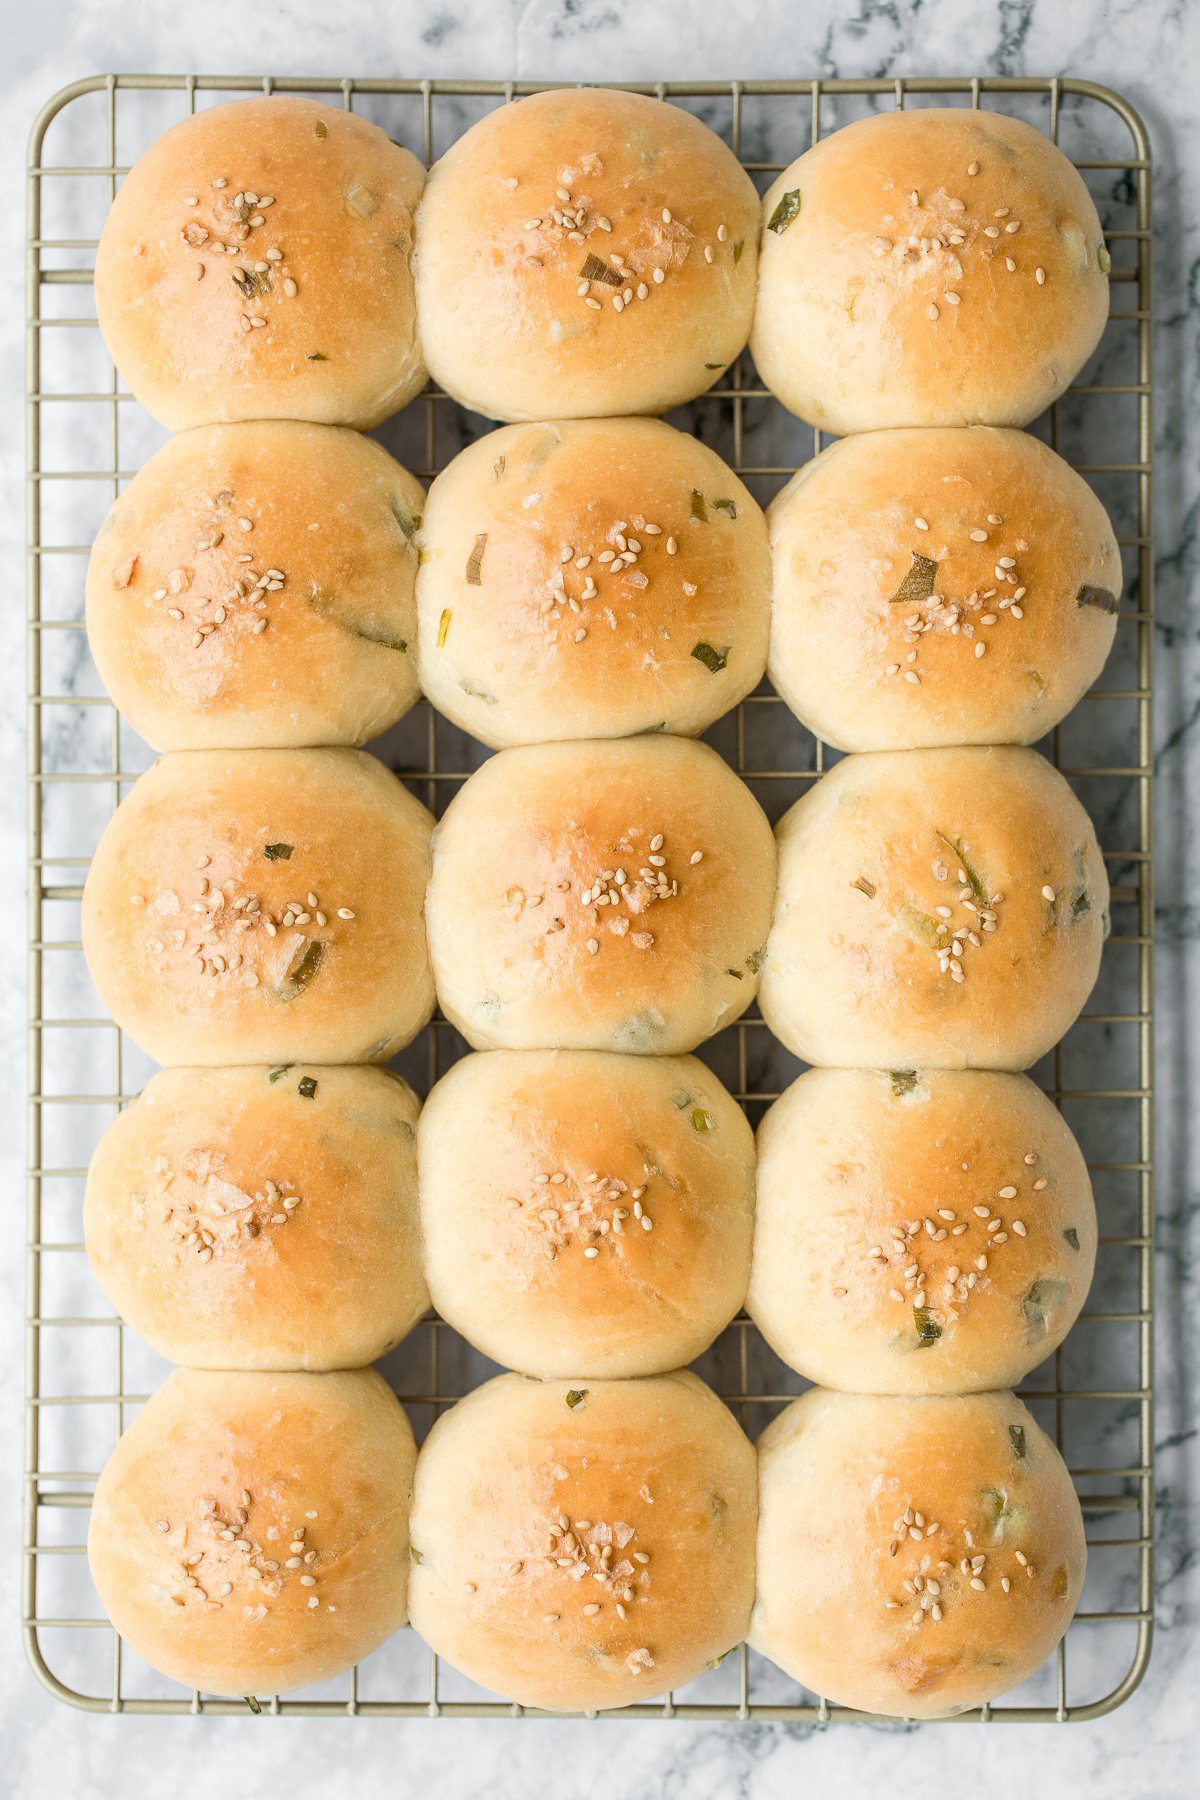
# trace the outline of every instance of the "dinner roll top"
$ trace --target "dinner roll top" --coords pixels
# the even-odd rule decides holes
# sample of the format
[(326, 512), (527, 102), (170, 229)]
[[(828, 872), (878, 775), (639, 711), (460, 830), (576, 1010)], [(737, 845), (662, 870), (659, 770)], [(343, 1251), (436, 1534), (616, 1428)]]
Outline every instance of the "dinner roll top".
[(774, 871), (774, 845), (767, 819), (743, 783), (710, 748), (678, 738), (641, 737), (617, 741), (543, 745), (501, 751), (467, 780), (436, 829), (427, 910), (430, 950), (441, 1007), (474, 1047), (608, 1049), (658, 1055), (686, 1051), (742, 1014), (756, 993), (768, 924)]
[(1001, 742), (1031, 744), (1059, 723), (1097, 677), (1113, 644), (1122, 580), (1120, 554), (1107, 513), (1085, 481), (1045, 445), (1022, 431), (977, 428), (876, 431), (841, 440), (803, 468), (772, 503), (769, 518), (775, 575), (770, 670), (774, 686), (813, 733), (841, 749), (868, 750)]
[(145, 739), (160, 749), (259, 748), (364, 743), (398, 720), (417, 699), (414, 535), (424, 506), (421, 486), (377, 444), (351, 431), (285, 421), (203, 427), (171, 440), (149, 460), (111, 509), (94, 543), (87, 578), (88, 634), (94, 660), (114, 703)]
[(765, 666), (771, 579), (765, 521), (753, 497), (722, 460), (700, 442), (656, 420), (604, 419), (510, 427), (477, 441), (452, 461), (432, 487), (422, 531), (419, 582), (421, 684), (439, 710), (489, 745), (665, 731), (694, 736), (743, 698), (760, 680)]
[(765, 194), (758, 298), (751, 347), (759, 375), (783, 403), (811, 424), (838, 435), (890, 426), (990, 424), (1024, 426), (1064, 391), (1099, 342), (1108, 314), (1108, 255), (1094, 202), (1080, 173), (1048, 137), (1023, 121), (991, 111), (918, 107), (858, 120), (826, 137), (782, 172)]
[(863, 1711), (916, 1719), (942, 1717), (985, 1704), (1025, 1680), (1050, 1654), (1067, 1629), (1082, 1590), (1086, 1556), (1081, 1508), (1062, 1457), (1025, 1407), (1010, 1393), (914, 1398), (885, 1398), (812, 1389), (777, 1417), (759, 1440), (760, 1488), (757, 1594), (749, 1642), (811, 1692)]
[(758, 1133), (757, 1213), (749, 1310), (773, 1349), (793, 1368), (825, 1387), (880, 1393), (961, 1393), (1014, 1386), (1058, 1348), (1085, 1301), (1096, 1260), (1096, 1214), (1086, 1164), (1071, 1132), (1049, 1100), (1025, 1076), (981, 1072), (814, 1069), (799, 1078), (765, 1115)]
[(524, 1705), (555, 1711), (605, 1709), (649, 1700), (694, 1678), (742, 1640), (748, 1623), (754, 1583), (755, 1456), (730, 1412), (696, 1376), (681, 1372), (647, 1379), (575, 1386), (505, 1374), (478, 1388), (438, 1420), (420, 1455), (414, 1496), (410, 1600), (412, 1624), (436, 1652), (470, 1679)]
[(99, 324), (114, 363), (137, 398), (171, 431), (219, 421), (292, 417), (369, 429), (403, 406), (424, 383), (411, 265), (415, 208), (425, 180), (421, 163), (374, 124), (330, 102), (275, 95), (205, 108), (168, 130), (139, 159), (118, 188), (96, 255), (95, 292)]
[(127, 1645), (160, 1672), (189, 1687), (217, 1695), (265, 1695), (316, 1684), (345, 1672), (406, 1622), (409, 1508), (416, 1451), (407, 1417), (382, 1378), (371, 1370), (326, 1375), (211, 1372), (177, 1369), (142, 1409), (119, 1441), (97, 1483), (87, 1536), (89, 1564), (103, 1607)]
[(866, 754), (842, 759), (786, 814), (779, 826), (779, 888), (761, 990), (762, 1015), (788, 1048), (811, 1063), (888, 1068), (1027, 1068), (1065, 1034), (1092, 990), (1108, 925), (1108, 880), (1092, 823), (1063, 777), (1037, 753), (1022, 748), (991, 747)]
[(217, 1369), (346, 1369), (368, 1364), (397, 1344), (428, 1305), (421, 1255), (416, 1173), (417, 1098), (390, 1070), (300, 1066), (162, 1070), (109, 1128), (92, 1158), (84, 1205), (85, 1241), (95, 1275), (118, 1313), (163, 1356), (178, 1364)]
[(433, 993), (421, 911), (429, 864), (430, 815), (379, 762), (362, 751), (327, 749), (179, 753), (164, 757), (139, 779), (104, 831), (87, 876), (82, 909), (83, 944), (92, 978), (117, 1023), (158, 1063), (191, 1064), (384, 1061), (410, 1040), (432, 1011)]
[(747, 342), (754, 305), (759, 208), (753, 184), (728, 146), (692, 114), (655, 98), (603, 88), (560, 88), (498, 107), (458, 138), (431, 170), (419, 213), (416, 277), (424, 351), (433, 377), (459, 402), (492, 418), (513, 420), (664, 412), (708, 389)]
[(607, 1052), (494, 1052), (459, 1061), (431, 1092), (419, 1130), (422, 1216), (431, 1291), (439, 1314), (494, 1361), (542, 1377), (630, 1377), (675, 1369), (701, 1354), (745, 1302), (754, 1206), (754, 1146), (746, 1117), (718, 1080), (694, 1057), (635, 1059)]

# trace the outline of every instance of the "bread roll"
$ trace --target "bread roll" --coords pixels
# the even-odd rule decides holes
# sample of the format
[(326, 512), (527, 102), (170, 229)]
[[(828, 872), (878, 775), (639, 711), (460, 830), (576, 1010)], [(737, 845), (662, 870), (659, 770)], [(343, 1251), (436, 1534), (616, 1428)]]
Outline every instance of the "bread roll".
[(757, 1213), (749, 1309), (769, 1343), (784, 1362), (819, 1384), (843, 1390), (908, 1394), (972, 1392), (1014, 1386), (1058, 1348), (1085, 1301), (1096, 1260), (1096, 1214), (1086, 1164), (1073, 1136), (1052, 1103), (1023, 1075), (975, 1072), (815, 1069), (800, 1077), (767, 1112), (758, 1131)]
[(761, 1009), (773, 1033), (810, 1063), (885, 1068), (1027, 1068), (1056, 1043), (1075, 1020), (1094, 985), (1108, 925), (1108, 880), (1093, 826), (1063, 777), (1033, 750), (992, 747), (867, 754), (843, 759), (785, 815), (779, 826), (779, 887), (762, 982)]
[(812, 732), (841, 749), (868, 750), (1001, 742), (1031, 744), (1057, 725), (1099, 675), (1114, 640), (1122, 576), (1120, 554), (1105, 509), (1081, 477), (1041, 442), (1023, 432), (978, 428), (877, 431), (841, 440), (800, 471), (771, 505), (769, 519), (775, 576), (770, 659), (771, 681)]
[(421, 684), (437, 708), (489, 746), (656, 731), (696, 735), (750, 692), (764, 674), (770, 603), (770, 557), (763, 514), (747, 490), (711, 449), (657, 420), (622, 419), (510, 427), (477, 441), (456, 458), (432, 487), (422, 533), (418, 589)]
[(577, 1388), (505, 1374), (477, 1389), (438, 1420), (419, 1458), (412, 1511), (411, 1623), (438, 1654), (474, 1681), (523, 1705), (553, 1711), (601, 1710), (647, 1701), (694, 1678), (742, 1640), (747, 1626), (754, 1585), (755, 1454), (728, 1410), (696, 1376), (683, 1372), (638, 1381), (603, 1382)]
[(88, 1534), (89, 1564), (103, 1607), (127, 1645), (162, 1674), (204, 1693), (270, 1695), (330, 1680), (370, 1653), (406, 1622), (409, 1512), (416, 1450), (407, 1417), (381, 1377), (371, 1370), (335, 1374), (178, 1371), (174, 1371), (121, 1437), (97, 1483)]
[(430, 1286), (438, 1312), (484, 1354), (506, 1366), (542, 1377), (631, 1377), (675, 1369), (699, 1356), (742, 1307), (748, 1281), (754, 1201), (754, 1145), (746, 1117), (718, 1080), (695, 1057), (631, 1058), (607, 1052), (495, 1052), (459, 1061), (431, 1092), (419, 1130), (421, 1209)]
[(364, 1366), (398, 1344), (429, 1304), (421, 1263), (416, 1164), (417, 1100), (405, 1083), (385, 1069), (293, 1066), (160, 1071), (108, 1130), (92, 1158), (84, 1205), (85, 1240), (93, 1270), (115, 1310), (171, 1362), (204, 1368), (329, 1370)]
[(1062, 394), (1096, 347), (1108, 316), (1108, 257), (1096, 208), (1081, 175), (1047, 136), (1017, 118), (990, 111), (922, 107), (865, 118), (829, 135), (787, 168), (765, 193), (759, 288), (751, 348), (759, 375), (784, 404), (810, 423), (838, 436), (883, 427), (983, 424), (1024, 426)]
[(330, 102), (271, 95), (207, 108), (173, 126), (140, 157), (117, 191), (96, 255), (95, 294), (99, 324), (114, 363), (135, 395), (169, 430), (242, 419), (295, 418), (368, 429), (405, 405), (426, 379), (418, 340), (411, 260), (415, 208), (425, 179), (422, 164), (378, 127)]
[(119, 1025), (157, 1062), (187, 1064), (385, 1061), (412, 1038), (432, 1013), (433, 993), (422, 918), (432, 821), (428, 813), (376, 759), (361, 751), (201, 751), (167, 755), (138, 780), (105, 829), (87, 877), (82, 908), (83, 944), (93, 982)]
[(618, 741), (544, 745), (501, 751), (468, 780), (435, 830), (427, 913), (430, 950), (441, 1007), (473, 1047), (603, 1049), (659, 1055), (688, 1050), (738, 1017), (755, 997), (769, 919), (775, 848), (765, 815), (738, 777), (709, 748), (677, 738), (644, 737)]
[(813, 1693), (864, 1711), (915, 1719), (943, 1717), (986, 1704), (1032, 1675), (1064, 1635), (1082, 1591), (1086, 1557), (1081, 1509), (1060, 1454), (1023, 1405), (1011, 1393), (905, 1398), (843, 1394), (813, 1388), (775, 1419), (759, 1441), (760, 1493), (758, 1581), (750, 1643)]
[(423, 489), (380, 446), (354, 432), (296, 422), (258, 422), (201, 428), (171, 440), (149, 460), (111, 509), (94, 543), (87, 577), (87, 621), (92, 655), (111, 698), (144, 738), (159, 749), (258, 748), (364, 743), (397, 721), (417, 699), (414, 535), (423, 507)]
[(695, 116), (657, 99), (606, 89), (560, 88), (498, 107), (461, 136), (432, 169), (419, 212), (416, 276), (422, 338), (430, 371), (445, 390), (467, 407), (493, 418), (514, 420), (664, 412), (708, 389), (746, 344), (753, 312), (759, 219), (754, 185), (728, 147)]

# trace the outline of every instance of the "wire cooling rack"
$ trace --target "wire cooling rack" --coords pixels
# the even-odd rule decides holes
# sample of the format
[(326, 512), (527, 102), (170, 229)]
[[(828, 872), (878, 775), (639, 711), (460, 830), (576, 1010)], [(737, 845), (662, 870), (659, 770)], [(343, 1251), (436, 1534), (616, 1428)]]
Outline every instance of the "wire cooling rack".
[[(98, 230), (122, 174), (156, 135), (187, 112), (240, 93), (312, 93), (366, 114), (431, 161), (477, 116), (540, 84), (104, 75), (77, 82), (49, 100), (32, 129), (28, 177), (29, 1164), (23, 1626), (33, 1668), (55, 1696), (94, 1713), (246, 1713), (241, 1703), (184, 1693), (126, 1651), (101, 1613), (87, 1573), (83, 1542), (94, 1481), (117, 1436), (166, 1369), (107, 1309), (85, 1266), (80, 1225), (85, 1166), (100, 1132), (151, 1070), (102, 1012), (83, 965), (77, 921), (83, 874), (105, 819), (152, 755), (113, 711), (90, 664), (82, 622), (84, 558), (104, 510), (162, 436), (120, 386), (96, 331), (90, 283)], [(1096, 486), (1116, 522), (1127, 578), (1115, 649), (1100, 687), (1042, 747), (1069, 777), (1095, 817), (1112, 884), (1114, 928), (1090, 1010), (1035, 1074), (1069, 1118), (1088, 1156), (1101, 1218), (1101, 1246), (1091, 1303), (1066, 1345), (1028, 1381), (1023, 1395), (1065, 1454), (1084, 1506), (1091, 1561), (1080, 1611), (1056, 1657), (1003, 1703), (964, 1717), (996, 1722), (1095, 1718), (1128, 1698), (1147, 1666), (1151, 1636), (1153, 1493), (1152, 1446), (1151, 529), (1150, 150), (1141, 120), (1118, 94), (1077, 80), (989, 78), (646, 84), (641, 89), (693, 109), (725, 137), (761, 187), (810, 142), (862, 113), (894, 106), (962, 104), (1016, 113), (1050, 133), (1080, 167), (1097, 200), (1113, 257), (1111, 324), (1081, 381), (1034, 427)], [(405, 1631), (339, 1683), (265, 1705), (279, 1715), (508, 1716), (522, 1712), (474, 1689)], [(677, 418), (727, 458), (763, 503), (822, 442), (765, 393), (744, 356), (710, 393)], [(827, 755), (765, 686), (708, 735), (776, 818), (826, 766)], [(744, 1646), (679, 1695), (607, 1716), (822, 1721), (863, 1718), (806, 1693)], [(454, 1332), (431, 1316), (384, 1365), (419, 1431), (490, 1369)], [(737, 1319), (698, 1366), (754, 1434), (805, 1384), (771, 1357), (749, 1321)], [(437, 813), (484, 752), (423, 704), (376, 748)], [(799, 1070), (754, 1013), (703, 1050), (754, 1120)], [(378, 435), (426, 481), (486, 425), (431, 389)], [(399, 1064), (422, 1093), (465, 1047), (445, 1023), (435, 1021)]]

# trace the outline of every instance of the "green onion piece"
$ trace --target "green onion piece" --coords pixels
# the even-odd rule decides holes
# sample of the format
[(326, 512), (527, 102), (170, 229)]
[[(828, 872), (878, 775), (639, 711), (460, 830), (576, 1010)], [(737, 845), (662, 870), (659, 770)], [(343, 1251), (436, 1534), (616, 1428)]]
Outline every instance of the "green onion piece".
[(926, 1308), (914, 1307), (914, 1320), (917, 1331), (919, 1348), (928, 1347), (937, 1342), (942, 1334), (942, 1328), (933, 1317), (932, 1313)]
[(782, 234), (794, 221), (799, 214), (801, 201), (799, 189), (785, 191), (767, 223), (767, 229), (778, 235)]
[(1010, 1425), (1008, 1429), (1010, 1437), (1017, 1459), (1025, 1459), (1027, 1452), (1025, 1431), (1023, 1427)]
[(1094, 607), (1107, 613), (1114, 615), (1119, 614), (1119, 602), (1117, 596), (1107, 589), (1092, 585), (1083, 585), (1078, 591), (1076, 599), (1078, 607)]
[(255, 1715), (261, 1715), (262, 1711), (262, 1707), (256, 1697), (250, 1694), (244, 1694), (243, 1698), (250, 1712)]
[(722, 651), (705, 641), (701, 641), (692, 648), (691, 655), (702, 663), (712, 673), (720, 672), (727, 666), (728, 646)]
[(328, 127), (324, 121), (317, 121), (314, 127), (314, 131), (317, 138), (324, 139), (328, 137)]
[(850, 883), (851, 887), (861, 892), (869, 899), (873, 899), (877, 892), (877, 887), (864, 876), (860, 876)]
[(691, 1122), (693, 1127), (697, 1132), (704, 1133), (714, 1129), (715, 1122), (711, 1114), (702, 1107), (696, 1107), (691, 1114)]
[(497, 460), (493, 466), (494, 470), (494, 477), (498, 481), (503, 477), (506, 467), (506, 457), (502, 454)]
[(939, 948), (950, 942), (949, 933), (937, 918), (907, 904), (902, 904), (896, 917), (900, 928), (911, 941), (928, 945), (933, 948)]
[(889, 1071), (889, 1079), (892, 1092), (894, 1096), (901, 1097), (913, 1091), (917, 1085), (919, 1077), (917, 1070)]
[(740, 980), (744, 979), (744, 971), (734, 968), (727, 968), (726, 973), (732, 978)]
[(1076, 1228), (1070, 1227), (1065, 1229), (1062, 1234), (1065, 1240), (1072, 1249), (1076, 1251), (1080, 1251), (1080, 1242), (1078, 1232)]
[(314, 1098), (317, 1090), (317, 1081), (310, 1077), (304, 1077), (298, 1084), (298, 1092), (300, 1096), (309, 1099)]
[(451, 609), (444, 609), (441, 614), (437, 636), (437, 648), (443, 648), (446, 641), (451, 619)]
[(401, 499), (397, 496), (393, 496), (390, 503), (391, 510), (405, 537), (411, 541), (420, 523), (419, 518), (414, 520), (410, 515)]
[(932, 594), (936, 585), (938, 564), (936, 560), (913, 552), (910, 567), (897, 590), (890, 598), (890, 604), (914, 604), (928, 599)]
[(753, 974), (757, 974), (763, 967), (766, 955), (766, 946), (764, 945), (752, 951), (745, 960), (747, 969)]
[(589, 253), (579, 271), (579, 278), (589, 281), (598, 281), (611, 286), (620, 287), (623, 279), (621, 275), (607, 263), (593, 253)]
[(730, 518), (736, 520), (737, 516), (737, 510), (735, 502), (731, 499), (726, 498), (714, 499), (712, 505), (714, 509), (727, 512)]
[(347, 202), (354, 211), (364, 218), (370, 218), (378, 208), (379, 201), (372, 192), (361, 184), (357, 184), (348, 191)]
[(329, 360), (326, 354), (321, 352), (316, 352), (312, 353), (307, 353), (306, 359), (315, 362), (324, 362)]
[(938, 837), (955, 855), (976, 900), (983, 908), (988, 905), (988, 891), (987, 886), (978, 870), (966, 856), (961, 840), (954, 840), (939, 831)]
[(1098, 265), (1102, 273), (1106, 275), (1110, 272), (1112, 266), (1111, 257), (1105, 245), (1102, 242), (1098, 248), (1097, 255)]
[(287, 843), (280, 842), (266, 845), (264, 847), (264, 854), (267, 859), (272, 861), (279, 860), (289, 860), (293, 853), (293, 846)]
[(407, 640), (387, 638), (350, 626), (343, 627), (360, 640), (401, 653), (407, 652), (408, 646)]
[(282, 1065), (271, 1070), (268, 1076), (269, 1083), (274, 1084), (286, 1074), (295, 1065)]
[(744, 240), (739, 239), (733, 243), (733, 260), (735, 267), (739, 264), (744, 252)]
[(701, 522), (708, 522), (708, 515), (705, 500), (701, 490), (693, 489), (690, 496), (690, 512), (692, 518)]
[(569, 1389), (565, 1397), (565, 1401), (568, 1408), (573, 1410), (583, 1405), (588, 1397), (589, 1389)]
[(485, 532), (477, 534), (466, 568), (466, 581), (468, 585), (482, 585), (481, 573), (483, 556), (489, 535)]
[(715, 371), (722, 370), (726, 365), (721, 362), (705, 362), (704, 367), (706, 371)]
[(280, 988), (281, 998), (293, 999), (303, 992), (312, 981), (320, 968), (324, 952), (324, 945), (319, 941), (313, 940), (308, 943), (303, 955), (286, 977)]

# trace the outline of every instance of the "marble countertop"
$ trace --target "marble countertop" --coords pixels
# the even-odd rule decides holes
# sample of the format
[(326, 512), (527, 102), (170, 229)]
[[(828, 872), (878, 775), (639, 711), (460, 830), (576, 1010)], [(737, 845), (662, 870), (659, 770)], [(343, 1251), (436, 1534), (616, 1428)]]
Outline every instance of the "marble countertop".
[[(1147, 120), (1156, 158), (1158, 661), (1159, 1333), (1157, 1642), (1147, 1681), (1117, 1714), (1075, 1728), (958, 1726), (823, 1728), (775, 1725), (529, 1723), (113, 1719), (67, 1711), (41, 1690), (23, 1663), (16, 1627), (22, 1270), (16, 1229), (0, 1262), (0, 1357), (10, 1373), (0, 1405), (0, 1508), (11, 1550), (0, 1562), (0, 1796), (245, 1795), (285, 1781), (296, 1798), (345, 1790), (461, 1800), (485, 1790), (496, 1800), (532, 1796), (771, 1800), (810, 1782), (834, 1797), (927, 1780), (932, 1770), (979, 1795), (1007, 1794), (1026, 1783), (1044, 1800), (1084, 1788), (1097, 1800), (1169, 1800), (1193, 1791), (1200, 1744), (1200, 1520), (1195, 1317), (1200, 1309), (1200, 1153), (1193, 1142), (1191, 1001), (1200, 982), (1200, 911), (1190, 897), (1200, 835), (1184, 829), (1200, 772), (1200, 615), (1191, 603), (1200, 546), (1195, 470), (1200, 460), (1200, 181), (1200, 12), (1181, 0), (747, 0), (396, 0), (382, 7), (369, 0), (289, 0), (259, 8), (217, 0), (189, 9), (154, 1), (65, 0), (39, 9), (4, 0), (0, 93), (8, 150), (0, 165), (0, 189), (9, 217), (22, 217), (23, 143), (32, 115), (60, 85), (96, 70), (352, 74), (576, 80), (926, 74), (1071, 74), (1121, 89)], [(0, 615), (0, 754), (0, 859), (13, 868), (23, 861), (21, 583), (22, 304), (15, 251), (0, 271), (0, 389), (5, 427), (0, 439), (0, 560), (9, 594)], [(16, 927), (1, 944), (0, 1029), (7, 1054), (0, 1065), (0, 1162), (10, 1219), (21, 1209), (23, 959)]]

